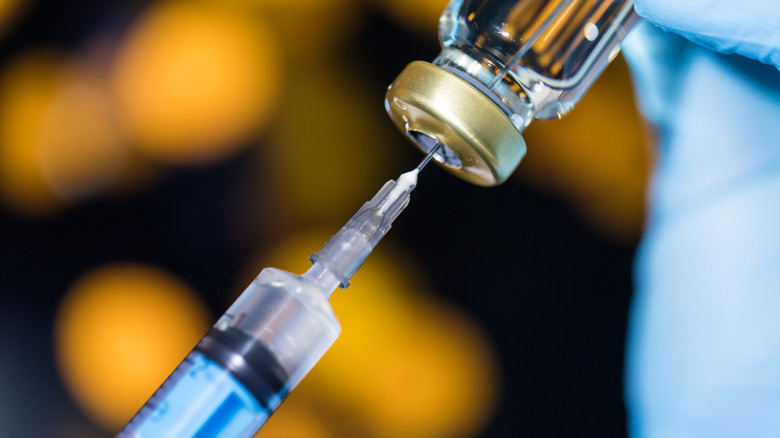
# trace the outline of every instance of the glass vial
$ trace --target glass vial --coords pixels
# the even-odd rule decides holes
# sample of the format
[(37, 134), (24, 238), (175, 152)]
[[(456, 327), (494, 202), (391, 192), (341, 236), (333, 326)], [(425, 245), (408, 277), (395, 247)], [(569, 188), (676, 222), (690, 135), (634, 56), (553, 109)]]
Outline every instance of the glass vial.
[(638, 19), (633, 7), (633, 0), (452, 0), (440, 18), (439, 30), (442, 52), (430, 63), (416, 61), (407, 66), (389, 88), (385, 100), (386, 110), (398, 128), (425, 152), (440, 142), (446, 147), (435, 158), (444, 167), (467, 181), (484, 186), (500, 185), (515, 169), (527, 150), (521, 133), (533, 119), (558, 119), (572, 109), (602, 71), (618, 53), (620, 42)]

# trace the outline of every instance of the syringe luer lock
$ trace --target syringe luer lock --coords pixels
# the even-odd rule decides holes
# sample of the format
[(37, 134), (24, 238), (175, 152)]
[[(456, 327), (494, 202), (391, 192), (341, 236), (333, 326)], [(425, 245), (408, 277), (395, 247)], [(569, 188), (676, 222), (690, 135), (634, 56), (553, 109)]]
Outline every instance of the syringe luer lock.
[(416, 169), (403, 174), (395, 181), (388, 181), (377, 194), (360, 209), (311, 259), (313, 265), (304, 275), (297, 275), (275, 268), (265, 268), (239, 297), (120, 433), (119, 437), (251, 437), (261, 427), (290, 391), (298, 384), (336, 339), (340, 332), (340, 326), (328, 301), (331, 294), (337, 287), (346, 288), (351, 278), (408, 203), (411, 191), (416, 187), (419, 170), (431, 158), (432, 153)]

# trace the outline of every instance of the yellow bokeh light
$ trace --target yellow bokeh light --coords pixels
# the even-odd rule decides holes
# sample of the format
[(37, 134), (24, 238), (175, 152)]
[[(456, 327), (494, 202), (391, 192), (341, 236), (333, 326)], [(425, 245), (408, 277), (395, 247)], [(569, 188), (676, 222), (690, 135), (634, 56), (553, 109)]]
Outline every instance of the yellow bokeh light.
[(462, 313), (440, 302), (425, 299), (425, 295), (412, 299), (413, 323), (403, 328), (405, 335), (383, 345), (378, 344), (382, 354), (360, 365), (370, 370), (371, 375), (361, 383), (366, 399), (363, 406), (374, 406), (365, 412), (374, 437), (385, 438), (402, 436), (412, 438), (465, 438), (477, 435), (491, 418), (497, 404), (498, 370), (496, 355), (482, 330)]
[(296, 71), (289, 79), (297, 85), (290, 89), (265, 149), (260, 153), (265, 180), (272, 187), (279, 204), (274, 213), (283, 225), (310, 224), (315, 217), (321, 226), (324, 222), (343, 223), (389, 179), (398, 177), (399, 170), (393, 166), (398, 156), (398, 145), (405, 146), (387, 118), (381, 103), (384, 91), (367, 87), (358, 74), (344, 66), (321, 65), (314, 69)]
[(273, 113), (281, 82), (280, 61), (273, 35), (263, 23), (233, 10), (202, 2), (169, 1), (153, 5), (134, 27), (120, 49), (113, 76), (113, 87), (120, 111), (130, 135), (141, 152), (161, 162), (171, 164), (202, 164), (225, 158), (236, 152), (249, 135), (259, 131), (267, 125)]
[[(232, 0), (238, 3), (252, 6), (261, 14), (269, 18), (274, 29), (284, 43), (283, 56), (298, 68), (308, 68), (313, 62), (326, 61), (354, 34), (365, 20), (361, 9), (357, 0)], [(226, 0), (213, 0), (221, 3)]]
[(39, 131), (40, 120), (59, 84), (58, 78), (53, 74), (60, 66), (59, 59), (49, 54), (36, 54), (16, 61), (4, 71), (0, 85), (0, 155), (0, 192), (6, 204), (19, 211), (26, 213), (44, 213), (55, 209), (61, 204), (51, 191), (40, 170), (35, 134)]
[[(412, 266), (408, 256), (392, 246), (392, 241), (383, 241), (354, 277), (348, 290), (336, 290), (331, 301), (342, 326), (343, 333), (296, 391), (297, 396), (305, 398), (339, 436), (436, 438), (472, 436), (488, 423), (497, 401), (498, 367), (495, 353), (483, 332), (466, 316), (422, 291), (420, 275)], [(265, 262), (300, 274), (310, 265), (306, 260), (307, 255), (318, 250), (328, 237), (328, 233), (304, 233), (282, 242), (263, 258)]]
[(259, 438), (335, 438), (339, 435), (333, 434), (326, 424), (326, 420), (322, 417), (321, 413), (311, 406), (306, 399), (294, 391), (285, 401), (281, 408), (274, 413), (268, 421), (255, 436)]
[(106, 188), (113, 182), (125, 163), (126, 153), (120, 132), (113, 115), (107, 91), (99, 75), (87, 67), (49, 53), (33, 52), (14, 60), (4, 72), (0, 84), (0, 178), (2, 182), (2, 196), (8, 205), (23, 213), (42, 213), (56, 209), (62, 201), (75, 201)]
[(355, 4), (357, 0), (238, 0), (249, 4), (253, 4), (268, 7), (272, 7), (292, 9), (296, 10), (301, 15), (305, 15), (305, 12), (311, 8), (325, 8), (338, 9), (338, 8), (348, 4)]
[(61, 303), (55, 323), (54, 344), (58, 368), (65, 385), (75, 400), (90, 417), (108, 429), (117, 430), (125, 424), (206, 332), (212, 319), (201, 300), (180, 280), (157, 268), (136, 264), (115, 264), (101, 267), (87, 273), (74, 283)]
[(16, 14), (25, 4), (24, 0), (0, 0), (0, 36), (2, 36), (8, 28), (12, 26), (12, 22), (14, 19)]
[(438, 20), (450, 0), (371, 0), (376, 4), (393, 19), (400, 24), (417, 31), (428, 33), (435, 33), (438, 28)]
[(40, 158), (41, 168), (52, 189), (63, 199), (78, 199), (108, 186), (119, 173), (124, 164), (126, 153), (124, 142), (119, 132), (106, 91), (99, 77), (88, 71), (73, 70), (48, 107), (39, 135)]

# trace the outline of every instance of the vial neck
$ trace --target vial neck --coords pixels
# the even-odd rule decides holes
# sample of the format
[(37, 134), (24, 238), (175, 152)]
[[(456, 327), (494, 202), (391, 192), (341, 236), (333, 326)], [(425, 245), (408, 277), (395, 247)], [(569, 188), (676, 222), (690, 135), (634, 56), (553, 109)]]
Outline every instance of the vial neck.
[(534, 118), (536, 114), (536, 109), (525, 88), (516, 80), (509, 70), (505, 68), (498, 62), (475, 48), (470, 49), (458, 46), (450, 46), (443, 49), (432, 63), (453, 72), (479, 90), (493, 101), (509, 118), (518, 131), (522, 133)]

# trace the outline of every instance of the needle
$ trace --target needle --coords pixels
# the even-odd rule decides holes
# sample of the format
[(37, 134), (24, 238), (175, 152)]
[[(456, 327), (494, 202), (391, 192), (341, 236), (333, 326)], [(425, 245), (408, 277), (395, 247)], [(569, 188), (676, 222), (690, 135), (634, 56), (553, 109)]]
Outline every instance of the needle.
[(425, 167), (435, 154), (443, 145), (439, 140), (434, 147), (430, 149), (430, 150), (425, 158), (418, 165), (415, 169), (419, 171), (420, 170)]

